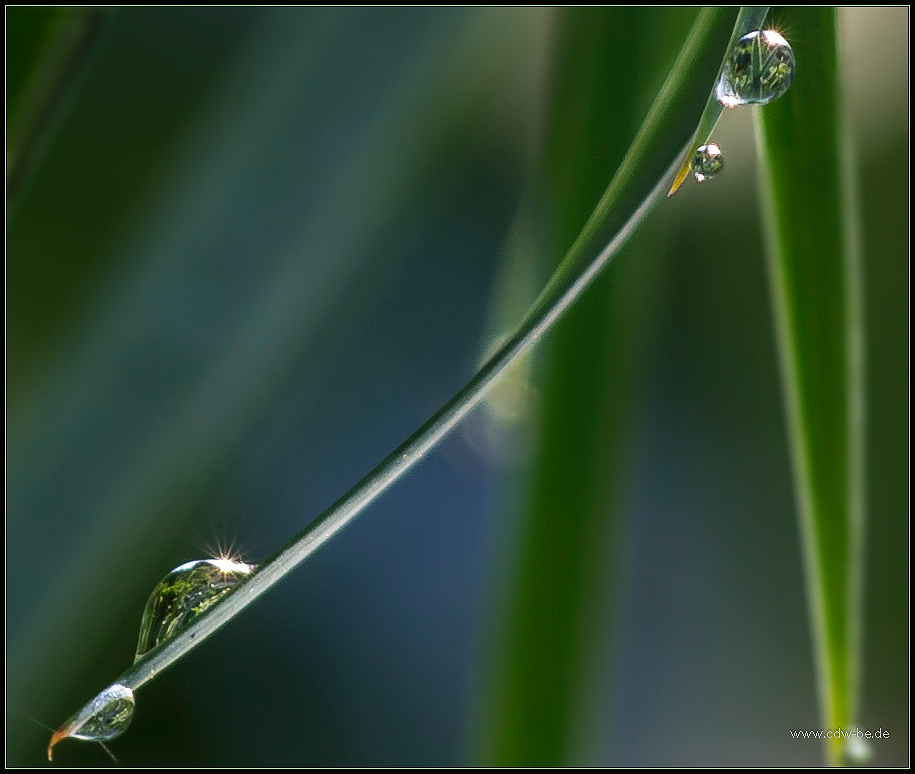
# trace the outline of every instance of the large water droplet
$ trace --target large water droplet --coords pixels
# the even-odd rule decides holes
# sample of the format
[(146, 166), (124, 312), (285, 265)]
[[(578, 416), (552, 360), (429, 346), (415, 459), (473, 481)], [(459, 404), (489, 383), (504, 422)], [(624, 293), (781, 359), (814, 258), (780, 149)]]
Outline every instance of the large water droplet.
[(787, 91), (791, 84), (795, 73), (795, 57), (790, 45), (780, 34), (772, 30), (750, 32), (738, 40), (726, 62), (716, 88), (716, 99), (727, 108), (752, 103), (765, 104), (779, 97)]
[(691, 169), (694, 174), (697, 181), (700, 182), (714, 178), (723, 168), (724, 164), (723, 155), (718, 145), (711, 143), (699, 147), (694, 154), (691, 160), (690, 165)]
[(114, 683), (99, 694), (52, 735), (48, 748), (48, 759), (52, 760), (52, 747), (64, 738), (73, 737), (82, 740), (104, 742), (117, 737), (127, 729), (132, 718), (135, 704), (132, 690), (122, 684)]
[(144, 610), (135, 660), (181, 631), (214, 604), (235, 585), (256, 570), (256, 565), (225, 559), (203, 559), (189, 562), (173, 570), (154, 588)]

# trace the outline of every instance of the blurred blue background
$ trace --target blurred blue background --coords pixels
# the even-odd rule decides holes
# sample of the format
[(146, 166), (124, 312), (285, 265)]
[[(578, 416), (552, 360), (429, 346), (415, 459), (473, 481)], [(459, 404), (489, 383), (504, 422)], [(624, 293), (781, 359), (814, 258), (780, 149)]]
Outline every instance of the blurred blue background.
[[(55, 727), (131, 663), (145, 596), (170, 568), (230, 544), (248, 561), (266, 556), (321, 513), (468, 380), (504, 325), (516, 320), (545, 277), (544, 260), (517, 264), (518, 245), (537, 243), (542, 227), (527, 220), (531, 173), (538, 163), (563, 12), (546, 9), (125, 9), (102, 11), (7, 8), (7, 765), (41, 766), (49, 733), (34, 720)], [(788, 729), (818, 727), (796, 523), (758, 217), (752, 131), (748, 113), (727, 112), (715, 136), (727, 155), (726, 173), (663, 204), (605, 282), (644, 290), (644, 322), (622, 457), (610, 580), (596, 598), (600, 622), (568, 761), (596, 765), (819, 765), (819, 746), (789, 739)], [(551, 360), (549, 341), (521, 376), (512, 411), (483, 407), (352, 526), (244, 614), (139, 693), (133, 726), (110, 748), (128, 766), (446, 766), (478, 762), (498, 678), (500, 634), (523, 532), (526, 496), (538, 455), (538, 410)], [(892, 732), (873, 752), (879, 766), (908, 763), (908, 10), (845, 10), (840, 17), (864, 213), (869, 401), (869, 509), (863, 726)], [(55, 751), (62, 766), (107, 765), (100, 747), (69, 741)], [(581, 82), (581, 89), (624, 89), (616, 84)]]

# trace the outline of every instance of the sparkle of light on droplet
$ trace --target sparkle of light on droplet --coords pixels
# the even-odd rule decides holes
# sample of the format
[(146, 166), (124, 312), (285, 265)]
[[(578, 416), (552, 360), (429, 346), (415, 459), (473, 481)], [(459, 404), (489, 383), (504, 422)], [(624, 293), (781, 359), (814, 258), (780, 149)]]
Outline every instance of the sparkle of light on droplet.
[(48, 759), (52, 760), (52, 747), (63, 739), (71, 737), (83, 740), (103, 742), (113, 739), (125, 731), (129, 725), (133, 715), (135, 704), (133, 693), (131, 689), (116, 682), (100, 693), (81, 710), (52, 735), (48, 748)]
[(795, 57), (791, 47), (782, 35), (772, 30), (750, 32), (738, 40), (726, 62), (716, 88), (716, 99), (727, 108), (747, 104), (765, 104), (783, 95), (793, 82), (796, 66)]
[(713, 178), (723, 169), (724, 162), (722, 153), (719, 147), (713, 143), (699, 147), (694, 154), (689, 165), (699, 183)]
[(214, 604), (240, 581), (249, 576), (256, 569), (255, 565), (228, 559), (203, 559), (189, 562), (173, 570), (153, 589), (143, 614), (135, 661), (155, 647), (180, 632)]

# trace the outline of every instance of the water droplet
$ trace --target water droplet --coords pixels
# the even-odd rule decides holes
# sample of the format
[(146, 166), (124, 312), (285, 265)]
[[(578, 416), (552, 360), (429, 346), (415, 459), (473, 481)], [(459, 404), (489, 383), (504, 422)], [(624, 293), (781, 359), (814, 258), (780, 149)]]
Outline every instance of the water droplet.
[(849, 734), (845, 741), (844, 748), (844, 754), (848, 766), (862, 766), (870, 763), (872, 755), (872, 751), (871, 747), (864, 739), (857, 736), (857, 730)]
[(699, 147), (694, 154), (691, 160), (690, 166), (698, 182), (711, 179), (717, 175), (723, 168), (724, 164), (723, 155), (718, 145), (711, 143)]
[(184, 629), (240, 581), (248, 576), (256, 569), (255, 565), (228, 559), (203, 559), (189, 562), (173, 570), (154, 588), (144, 610), (135, 660)]
[(125, 731), (129, 725), (133, 715), (135, 704), (133, 693), (131, 689), (119, 683), (114, 683), (99, 694), (52, 735), (48, 748), (48, 759), (52, 760), (52, 747), (63, 739), (71, 737), (83, 740), (103, 742), (113, 739)]
[(790, 45), (780, 34), (772, 30), (751, 32), (739, 39), (728, 58), (716, 87), (716, 99), (727, 108), (751, 103), (765, 104), (779, 97), (787, 91), (791, 84), (795, 73), (795, 57)]

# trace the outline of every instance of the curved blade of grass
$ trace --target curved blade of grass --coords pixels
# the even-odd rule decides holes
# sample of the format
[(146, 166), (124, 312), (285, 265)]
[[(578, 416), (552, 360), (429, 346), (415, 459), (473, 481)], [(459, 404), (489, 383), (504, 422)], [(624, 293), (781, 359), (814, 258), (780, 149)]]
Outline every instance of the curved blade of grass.
[[(796, 31), (793, 44), (798, 64), (796, 79), (785, 97), (756, 113), (769, 258), (769, 274), (800, 526), (822, 727), (844, 729), (857, 721), (861, 623), (864, 466), (864, 400), (861, 266), (856, 243), (856, 214), (840, 116), (836, 16), (834, 8), (793, 8), (784, 10), (783, 28)], [(825, 752), (830, 765), (842, 762), (842, 741), (828, 740)]]
[(501, 346), (462, 389), (412, 435), (326, 511), (267, 560), (249, 580), (238, 585), (185, 630), (148, 653), (119, 677), (116, 682), (136, 690), (234, 617), (342, 529), (423, 457), (483, 399), (488, 391), (520, 355), (532, 347), (589, 286), (665, 194), (687, 148), (695, 126), (733, 30), (738, 9), (702, 9), (674, 65), (620, 167), (586, 225), (539, 298), (513, 335)]
[[(694, 134), (690, 147), (676, 176), (667, 194), (671, 196), (677, 192), (689, 175), (692, 156), (700, 146), (707, 143), (715, 126), (723, 111), (723, 106), (714, 97), (714, 93), (710, 97)], [(739, 38), (750, 32), (761, 28), (769, 9), (768, 5), (763, 7), (742, 7), (728, 45), (728, 52)]]

